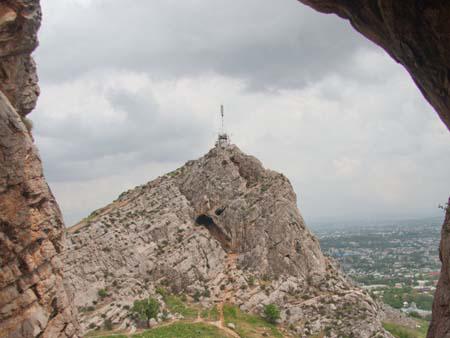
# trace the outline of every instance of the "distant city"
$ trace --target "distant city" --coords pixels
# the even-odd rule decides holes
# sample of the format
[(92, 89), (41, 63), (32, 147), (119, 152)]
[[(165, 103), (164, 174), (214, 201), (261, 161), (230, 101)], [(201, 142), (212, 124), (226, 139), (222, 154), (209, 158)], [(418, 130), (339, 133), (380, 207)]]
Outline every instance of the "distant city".
[(429, 317), (436, 283), (439, 277), (440, 265), (438, 252), (442, 219), (437, 217), (427, 219), (384, 222), (368, 224), (319, 224), (313, 227), (320, 241), (321, 246), (324, 253), (336, 259), (348, 276), (363, 287), (369, 290), (373, 296), (381, 299), (386, 303), (413, 315), (424, 317)]

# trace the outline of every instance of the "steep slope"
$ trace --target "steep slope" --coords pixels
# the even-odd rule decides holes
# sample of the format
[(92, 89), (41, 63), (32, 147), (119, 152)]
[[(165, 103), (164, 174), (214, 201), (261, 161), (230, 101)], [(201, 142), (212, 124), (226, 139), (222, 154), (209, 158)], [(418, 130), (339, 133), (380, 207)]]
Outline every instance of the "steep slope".
[(43, 175), (41, 161), (30, 133), (24, 123), (25, 116), (34, 108), (39, 91), (35, 66), (30, 55), (37, 45), (37, 31), (40, 24), (41, 14), (38, 0), (5, 0), (0, 2), (0, 337), (20, 338), (37, 337), (69, 337), (76, 336), (77, 326), (71, 305), (63, 285), (61, 263), (58, 253), (63, 249), (64, 228), (60, 211)]
[[(329, 259), (322, 254), (317, 240), (306, 227), (296, 205), (296, 197), (287, 178), (281, 174), (265, 169), (256, 158), (243, 154), (236, 146), (216, 147), (203, 157), (151, 182), (124, 193), (113, 203), (95, 212), (83, 221), (69, 230), (67, 251), (65, 257), (65, 273), (68, 285), (77, 296), (75, 300), (77, 306), (84, 310), (89, 307), (91, 311), (81, 317), (84, 329), (100, 325), (106, 317), (122, 328), (129, 324), (127, 307), (136, 299), (154, 295), (157, 287), (163, 285), (173, 292), (191, 295), (209, 293), (201, 300), (206, 304), (226, 301), (240, 305), (241, 309), (251, 312), (260, 312), (264, 304), (277, 303), (282, 310), (282, 321), (298, 334), (329, 332), (330, 336), (355, 335), (359, 337), (388, 337), (377, 318), (378, 307), (369, 296), (349, 283)], [(98, 292), (105, 288), (109, 296), (100, 298)]]

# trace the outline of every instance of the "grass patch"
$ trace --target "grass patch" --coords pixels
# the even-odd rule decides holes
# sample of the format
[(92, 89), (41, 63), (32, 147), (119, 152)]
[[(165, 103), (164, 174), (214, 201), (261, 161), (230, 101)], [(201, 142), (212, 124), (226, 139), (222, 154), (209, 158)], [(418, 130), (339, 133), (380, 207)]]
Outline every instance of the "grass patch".
[(209, 313), (210, 317), (209, 317), (211, 321), (218, 321), (220, 318), (219, 312), (217, 307), (216, 305), (212, 307)]
[(119, 333), (115, 334), (114, 335), (112, 331), (106, 331), (102, 330), (104, 331), (91, 331), (84, 335), (85, 338), (93, 337), (102, 338), (127, 338), (127, 336)]
[(198, 310), (187, 306), (178, 296), (166, 294), (165, 296), (164, 294), (164, 301), (169, 309), (171, 313), (178, 313), (182, 315), (187, 319), (195, 319), (197, 316)]
[(225, 324), (232, 323), (236, 325), (236, 330), (239, 335), (243, 338), (257, 338), (262, 337), (264, 333), (267, 334), (266, 337), (271, 337), (282, 338), (283, 336), (274, 324), (269, 323), (261, 317), (254, 315), (243, 313), (238, 307), (226, 304), (225, 303), (223, 309)]
[(200, 313), (200, 317), (204, 319), (208, 319), (209, 317), (209, 310), (207, 309), (203, 309)]
[(426, 336), (429, 324), (425, 321), (418, 321), (418, 324), (422, 327), (414, 329), (413, 329), (403, 326), (394, 323), (386, 322), (383, 323), (383, 327), (395, 337), (398, 338), (425, 338)]
[(200, 311), (200, 317), (208, 321), (218, 321), (220, 318), (218, 309), (216, 305), (212, 306), (214, 307), (209, 308), (205, 308)]
[(162, 327), (161, 327), (146, 331), (140, 334), (132, 335), (133, 338), (201, 338), (229, 338), (232, 337), (214, 326), (202, 323), (177, 323)]

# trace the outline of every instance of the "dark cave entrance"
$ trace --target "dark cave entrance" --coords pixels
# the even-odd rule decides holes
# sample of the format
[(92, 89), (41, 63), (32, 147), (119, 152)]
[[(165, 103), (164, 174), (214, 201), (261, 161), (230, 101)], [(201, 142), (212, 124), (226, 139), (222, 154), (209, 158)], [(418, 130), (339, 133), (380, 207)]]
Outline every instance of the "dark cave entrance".
[(204, 214), (202, 214), (197, 217), (195, 221), (197, 225), (202, 226), (203, 226), (208, 230), (212, 237), (216, 239), (221, 245), (223, 249), (227, 252), (231, 252), (231, 239), (214, 221), (211, 217)]

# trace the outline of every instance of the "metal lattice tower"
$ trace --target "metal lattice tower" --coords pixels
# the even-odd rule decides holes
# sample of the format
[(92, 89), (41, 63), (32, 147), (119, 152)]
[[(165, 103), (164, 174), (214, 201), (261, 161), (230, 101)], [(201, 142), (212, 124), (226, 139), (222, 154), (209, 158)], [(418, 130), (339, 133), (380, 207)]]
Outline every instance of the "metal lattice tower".
[(218, 146), (222, 148), (224, 148), (230, 144), (230, 139), (228, 135), (225, 131), (224, 126), (224, 107), (222, 104), (220, 108), (221, 120), (221, 127), (219, 132), (218, 139), (216, 143), (216, 146)]
[(224, 132), (224, 107), (225, 106), (221, 105), (221, 127), (220, 134), (223, 134)]

